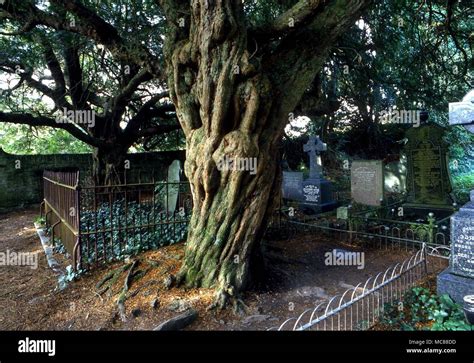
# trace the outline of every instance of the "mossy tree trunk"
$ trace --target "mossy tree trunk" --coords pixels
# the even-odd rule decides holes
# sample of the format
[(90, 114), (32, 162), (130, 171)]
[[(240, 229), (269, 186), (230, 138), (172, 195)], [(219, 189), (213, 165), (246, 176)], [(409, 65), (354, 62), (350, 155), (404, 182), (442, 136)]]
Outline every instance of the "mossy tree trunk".
[(94, 184), (98, 186), (108, 186), (120, 184), (123, 180), (125, 168), (124, 169), (126, 159), (127, 149), (119, 146), (109, 149), (105, 148), (94, 148), (92, 154), (92, 176)]
[[(191, 184), (194, 206), (184, 260), (178, 280), (191, 287), (203, 286), (218, 288), (220, 304), (224, 304), (229, 296), (235, 295), (248, 284), (250, 258), (264, 231), (267, 219), (274, 209), (274, 203), (280, 187), (280, 172), (277, 158), (279, 145), (289, 114), (297, 105), (301, 97), (323, 65), (328, 52), (338, 35), (352, 23), (367, 1), (335, 1), (329, 6), (320, 6), (311, 1), (290, 15), (300, 20), (300, 11), (307, 10), (305, 18), (300, 21), (306, 25), (288, 29), (281, 25), (286, 19), (277, 19), (273, 28), (251, 29), (247, 27), (241, 2), (233, 0), (209, 1), (192, 0), (190, 14), (181, 19), (186, 1), (162, 1), (172, 28), (166, 39), (166, 56), (170, 91), (187, 143), (185, 172)], [(257, 159), (257, 172), (218, 169), (219, 162), (224, 159)], [(273, 37), (278, 35), (279, 39), (276, 45)]]

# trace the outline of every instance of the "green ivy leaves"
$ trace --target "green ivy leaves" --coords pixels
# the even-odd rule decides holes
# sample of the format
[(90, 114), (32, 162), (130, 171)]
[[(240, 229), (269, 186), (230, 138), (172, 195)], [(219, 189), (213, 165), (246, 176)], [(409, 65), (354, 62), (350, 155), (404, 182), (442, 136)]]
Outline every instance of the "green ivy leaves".
[(422, 287), (415, 287), (406, 294), (403, 303), (404, 309), (399, 309), (400, 302), (385, 306), (385, 311), (382, 319), (382, 323), (388, 325), (394, 330), (405, 330), (409, 331), (418, 330), (442, 330), (446, 331), (451, 330), (473, 330), (474, 327), (466, 322), (462, 308), (459, 304), (456, 303), (446, 294), (440, 296), (432, 293), (426, 288)]

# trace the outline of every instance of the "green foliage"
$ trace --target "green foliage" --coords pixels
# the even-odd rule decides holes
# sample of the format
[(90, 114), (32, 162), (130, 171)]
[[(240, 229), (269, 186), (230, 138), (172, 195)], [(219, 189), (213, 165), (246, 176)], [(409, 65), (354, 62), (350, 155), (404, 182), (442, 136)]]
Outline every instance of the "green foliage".
[[(326, 142), (351, 155), (367, 159), (382, 159), (391, 154), (399, 154), (403, 144), (399, 143), (410, 125), (383, 123), (380, 118), (381, 111), (394, 107), (400, 110), (428, 110), (430, 121), (448, 126), (448, 103), (458, 101), (472, 88), (472, 69), (473, 53), (470, 45), (472, 9), (464, 1), (453, 5), (449, 31), (445, 26), (448, 15), (446, 2), (430, 2), (421, 4), (406, 0), (387, 0), (376, 2), (362, 17), (363, 21), (344, 34), (332, 54), (321, 77), (323, 93), (327, 100), (336, 99), (341, 103), (337, 111), (313, 118)], [(473, 158), (472, 137), (463, 128), (449, 127), (448, 132), (453, 156), (458, 159), (461, 173), (469, 170), (468, 160)]]
[(244, 1), (244, 9), (247, 16), (247, 20), (250, 26), (263, 26), (267, 25), (277, 18), (281, 14), (287, 10), (298, 2), (298, 0), (253, 0), (249, 1)]
[(450, 146), (449, 158), (450, 162), (450, 170), (452, 175), (455, 176), (472, 172), (474, 164), (474, 135), (468, 131), (463, 127), (448, 127), (445, 139)]
[(44, 217), (40, 216), (37, 216), (34, 221), (36, 223), (42, 225), (44, 225), (46, 221)]
[(0, 123), (0, 146), (5, 152), (13, 154), (52, 154), (75, 153), (87, 153), (91, 151), (90, 147), (77, 139), (70, 134), (63, 130), (41, 127), (34, 128), (26, 125), (20, 125)]
[(80, 270), (74, 271), (73, 266), (69, 264), (66, 268), (66, 272), (65, 274), (60, 276), (58, 280), (58, 282), (60, 289), (64, 288), (67, 284), (68, 283), (73, 281), (80, 277), (85, 271), (84, 270)]
[[(21, 33), (14, 36), (0, 35), (0, 112), (26, 114), (54, 119), (65, 102), (80, 108), (89, 108), (97, 114), (110, 120), (112, 114), (117, 128), (124, 130), (127, 124), (153, 95), (167, 87), (159, 80), (145, 80), (132, 97), (124, 97), (120, 112), (110, 112), (111, 104), (106, 102), (121, 94), (124, 88), (141, 68), (104, 50), (105, 39), (100, 45), (89, 36), (61, 30), (57, 31), (44, 26), (29, 27), (24, 32), (25, 24), (4, 12), (0, 18), (2, 33)], [(128, 2), (85, 0), (80, 3), (116, 29), (119, 36), (126, 45), (128, 54), (136, 54), (145, 44), (149, 55), (156, 57), (156, 62), (162, 62), (163, 37), (166, 22), (161, 7), (151, 0)], [(22, 125), (0, 125), (0, 147), (11, 153), (28, 154), (77, 153), (90, 152), (90, 148), (63, 130), (56, 130), (50, 127), (32, 127), (25, 125), (28, 121), (18, 120)], [(64, 17), (69, 21), (80, 21), (61, 5), (46, 1), (14, 1), (16, 7), (28, 13), (34, 5), (54, 17)], [(160, 117), (145, 117), (142, 127), (149, 129), (155, 125), (177, 124), (171, 114), (165, 120)], [(64, 96), (59, 93), (58, 68), (55, 75), (51, 65), (54, 60), (58, 62), (60, 76), (64, 76), (66, 92)], [(98, 131), (84, 129), (89, 135), (102, 140), (105, 136)], [(132, 143), (141, 144), (144, 140), (128, 133)], [(83, 91), (79, 102), (73, 102), (74, 91)], [(164, 140), (165, 144), (161, 149), (169, 149), (171, 141)], [(32, 82), (24, 77), (32, 75)], [(51, 47), (47, 56), (45, 49)], [(76, 81), (71, 75), (78, 76)], [(128, 140), (124, 144), (129, 147)], [(76, 85), (70, 83), (78, 81)]]
[[(453, 3), (449, 31), (445, 26), (448, 14), (446, 2), (430, 2), (421, 4), (406, 0), (385, 0), (376, 2), (361, 16), (362, 20), (343, 35), (331, 53), (323, 70), (317, 77), (305, 96), (308, 107), (302, 106), (297, 114), (309, 116), (312, 122), (307, 127), (321, 136), (328, 145), (328, 151), (323, 154), (323, 164), (328, 168), (340, 170), (340, 163), (335, 163), (333, 154), (344, 153), (349, 160), (354, 156), (365, 159), (385, 159), (392, 154), (399, 155), (402, 150), (404, 135), (411, 125), (383, 123), (380, 117), (381, 112), (393, 107), (402, 110), (428, 110), (430, 121), (446, 126), (446, 140), (450, 146), (449, 160), (457, 160), (456, 168), (451, 170), (453, 175), (471, 172), (474, 159), (474, 136), (461, 127), (448, 127), (448, 103), (458, 101), (472, 88), (472, 68), (473, 54), (470, 42), (472, 30), (472, 9), (465, 2)], [(248, 5), (253, 22), (269, 22), (286, 4), (268, 0), (260, 3), (252, 2)], [(305, 156), (296, 140), (284, 139), (284, 154), (293, 170)], [(330, 110), (320, 113), (315, 105), (316, 99), (323, 104), (319, 108)], [(338, 103), (336, 109), (328, 107)], [(288, 151), (288, 147), (293, 147), (294, 152)]]
[(101, 204), (96, 211), (81, 211), (81, 232), (88, 234), (82, 238), (81, 249), (82, 259), (87, 263), (93, 263), (98, 259), (103, 259), (111, 261), (136, 255), (144, 251), (157, 248), (179, 242), (184, 240), (187, 234), (188, 217), (177, 212), (173, 214), (166, 212), (162, 203), (158, 203), (154, 206), (150, 204), (146, 204), (121, 200), (117, 200), (111, 204), (105, 203)]
[(470, 191), (474, 189), (474, 172), (469, 174), (465, 174), (459, 175), (453, 177), (453, 192), (455, 196), (456, 200), (459, 205), (462, 205), (469, 201), (470, 195)]
[(381, 321), (384, 324), (388, 325), (395, 330), (473, 330), (474, 326), (467, 323), (461, 306), (457, 304), (446, 294), (440, 296), (432, 293), (427, 289), (422, 287), (415, 287), (406, 294), (403, 301), (396, 302), (393, 304), (385, 306), (384, 315)]
[(152, 150), (159, 151), (163, 151), (184, 150), (186, 146), (185, 138), (184, 134), (182, 130), (177, 130), (164, 134), (159, 134), (146, 139), (146, 141), (142, 144), (136, 145), (136, 150), (144, 152)]
[(63, 254), (67, 257), (69, 257), (69, 256), (66, 249), (65, 245), (62, 243), (61, 239), (57, 238), (56, 238), (54, 242), (54, 252), (57, 253)]

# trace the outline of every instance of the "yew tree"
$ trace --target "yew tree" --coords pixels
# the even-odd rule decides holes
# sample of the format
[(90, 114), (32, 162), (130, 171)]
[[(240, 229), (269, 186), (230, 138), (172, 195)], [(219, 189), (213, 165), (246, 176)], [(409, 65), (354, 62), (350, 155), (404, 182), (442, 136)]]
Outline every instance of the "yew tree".
[[(474, 15), (472, 1), (458, 1), (433, 0), (420, 3), (408, 0), (391, 0), (377, 2), (361, 16), (362, 22), (358, 22), (361, 32), (353, 31), (347, 32), (339, 39), (337, 52), (330, 57), (336, 81), (335, 99), (340, 102), (335, 112), (314, 118), (319, 122), (323, 139), (335, 149), (337, 143), (342, 147), (338, 150), (365, 159), (383, 159), (392, 154), (399, 154), (403, 143), (396, 142), (404, 138), (404, 133), (410, 125), (404, 127), (399, 124), (382, 124), (380, 116), (383, 111), (395, 106), (398, 110), (428, 110), (430, 121), (448, 125), (448, 103), (461, 98), (474, 87), (474, 73), (472, 67), (474, 56), (472, 19)], [(452, 157), (467, 163), (468, 159), (458, 154)], [(459, 133), (456, 128), (448, 128), (448, 134)], [(452, 140), (451, 145), (457, 145), (457, 141)], [(324, 160), (324, 165), (328, 167), (328, 161)]]
[[(251, 15), (263, 3), (232, 0), (170, 1), (162, 0), (162, 5), (170, 28), (165, 40), (165, 57), (169, 91), (186, 138), (186, 156), (185, 171), (192, 187), (194, 207), (183, 265), (177, 280), (192, 286), (216, 287), (218, 292), (217, 304), (224, 305), (229, 297), (234, 297), (248, 284), (250, 259), (263, 233), (268, 219), (275, 207), (275, 198), (280, 188), (278, 148), (288, 117), (325, 63), (326, 57), (340, 35), (352, 26), (369, 2), (365, 0), (303, 1), (265, 2), (275, 5), (274, 11), (283, 10), (263, 23), (253, 23)], [(218, 170), (217, 163), (224, 157), (235, 159), (256, 157), (258, 165), (256, 174), (230, 170)]]
[[(134, 87), (141, 77), (163, 82), (176, 110), (176, 115), (186, 137), (186, 152), (185, 173), (191, 185), (194, 205), (183, 264), (177, 280), (189, 287), (215, 287), (218, 293), (216, 303), (223, 306), (229, 298), (234, 298), (248, 284), (250, 264), (269, 218), (275, 207), (275, 200), (280, 188), (278, 149), (289, 114), (298, 108), (306, 91), (314, 86), (323, 67), (338, 38), (352, 27), (371, 0), (175, 0), (135, 1), (149, 7), (154, 15), (142, 14), (154, 31), (152, 40), (136, 41), (140, 33), (124, 23), (108, 18), (102, 8), (114, 3), (120, 8), (123, 2), (113, 1), (74, 0), (24, 1), (27, 6), (20, 7), (17, 1), (4, 0), (0, 8), (12, 18), (23, 22), (28, 29), (40, 27), (79, 35), (100, 44), (116, 59), (125, 64), (134, 63), (136, 72), (127, 85)], [(257, 158), (256, 173), (218, 168), (222, 158), (235, 159)], [(72, 26), (70, 19), (77, 20)], [(126, 100), (132, 93), (126, 93)]]
[[(155, 38), (160, 26), (152, 21), (160, 15), (160, 9), (146, 2), (139, 4), (129, 3), (123, 6), (118, 2), (100, 3), (96, 1), (62, 1), (0, 0), (0, 122), (35, 127), (62, 129), (91, 147), (93, 159), (92, 178), (97, 185), (119, 184), (123, 175), (127, 152), (130, 147), (157, 135), (166, 134), (181, 128), (174, 117), (174, 107), (169, 101), (161, 71), (160, 58), (162, 42), (156, 41), (151, 47), (143, 47), (143, 43)], [(62, 122), (61, 116), (66, 111), (89, 116), (94, 115), (92, 122)]]

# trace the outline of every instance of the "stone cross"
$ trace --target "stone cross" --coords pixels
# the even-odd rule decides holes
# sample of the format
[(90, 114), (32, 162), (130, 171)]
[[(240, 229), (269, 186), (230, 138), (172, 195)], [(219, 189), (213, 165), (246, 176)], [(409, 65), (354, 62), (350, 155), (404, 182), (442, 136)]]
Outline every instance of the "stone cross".
[[(450, 125), (463, 125), (466, 129), (472, 133), (474, 133), (474, 90), (472, 90), (466, 94), (461, 102), (449, 103), (449, 121)], [(471, 191), (470, 196), (472, 202), (474, 202), (474, 191)]]
[(310, 179), (320, 179), (322, 172), (322, 167), (321, 162), (320, 153), (327, 150), (327, 145), (321, 141), (319, 137), (312, 134), (309, 138), (308, 143), (303, 146), (303, 150), (309, 154), (310, 161), (309, 165), (310, 169)]

